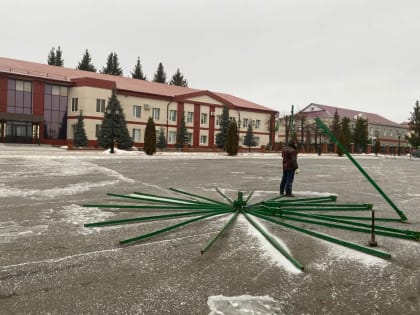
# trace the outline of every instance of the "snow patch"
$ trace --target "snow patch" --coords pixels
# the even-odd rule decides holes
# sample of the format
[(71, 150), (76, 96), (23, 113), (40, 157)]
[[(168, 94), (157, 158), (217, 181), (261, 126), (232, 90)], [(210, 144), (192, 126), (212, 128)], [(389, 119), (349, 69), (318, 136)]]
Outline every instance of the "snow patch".
[(77, 233), (85, 235), (90, 234), (102, 228), (85, 228), (83, 225), (91, 222), (102, 221), (113, 215), (113, 213), (109, 212), (102, 211), (101, 209), (94, 207), (84, 207), (74, 204), (72, 204), (67, 206), (63, 206), (61, 210), (57, 212), (62, 216), (61, 222), (62, 221), (77, 228)]
[(221, 295), (215, 296), (210, 296), (207, 301), (210, 311), (209, 315), (243, 315), (248, 314), (252, 315), (256, 314), (261, 315), (275, 315), (273, 314), (282, 315), (286, 314), (282, 310), (279, 302), (278, 302), (269, 296), (253, 296), (247, 295), (228, 297)]
[(9, 243), (17, 239), (25, 237), (32, 237), (35, 235), (41, 235), (49, 229), (47, 225), (23, 226), (13, 221), (6, 221), (4, 222), (0, 222), (0, 243)]

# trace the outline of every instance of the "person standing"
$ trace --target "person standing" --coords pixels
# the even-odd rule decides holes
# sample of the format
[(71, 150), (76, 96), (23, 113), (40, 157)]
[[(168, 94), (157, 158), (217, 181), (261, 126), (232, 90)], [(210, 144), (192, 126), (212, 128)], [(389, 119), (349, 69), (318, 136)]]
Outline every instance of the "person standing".
[(292, 190), (295, 172), (298, 172), (297, 153), (296, 149), (297, 149), (295, 140), (291, 140), (282, 150), (282, 157), (283, 173), (282, 178), (280, 184), (280, 195), (284, 195), (285, 192), (287, 197), (293, 197)]

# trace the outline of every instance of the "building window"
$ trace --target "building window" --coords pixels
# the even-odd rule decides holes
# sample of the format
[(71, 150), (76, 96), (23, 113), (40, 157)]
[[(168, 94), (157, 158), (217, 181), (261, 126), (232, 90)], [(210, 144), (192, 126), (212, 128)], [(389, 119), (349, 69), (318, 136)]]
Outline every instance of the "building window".
[(78, 110), (78, 98), (72, 98), (72, 104), (71, 111), (73, 112), (77, 112)]
[(138, 118), (142, 117), (141, 116), (141, 106), (137, 105), (133, 105), (133, 117)]
[(192, 145), (192, 133), (187, 133), (186, 137), (187, 139), (186, 138), (187, 141), (185, 142), (191, 145)]
[(201, 124), (207, 124), (207, 114), (205, 113), (201, 113), (201, 121), (200, 119)]
[(152, 117), (154, 121), (155, 119), (155, 121), (160, 119), (160, 108), (152, 108)]
[(133, 141), (138, 142), (140, 142), (141, 133), (141, 129), (133, 129), (132, 132), (133, 137)]
[(68, 99), (67, 94), (68, 88), (64, 86), (46, 84), (44, 94), (44, 139), (67, 139), (67, 121)]
[(8, 81), (7, 112), (12, 113), (17, 113), (32, 114), (32, 82), (28, 81), (15, 80), (9, 79)]
[(216, 118), (216, 126), (219, 126), (220, 125), (221, 115), (217, 115)]
[(104, 113), (105, 111), (105, 99), (96, 99), (96, 112), (100, 113)]
[(247, 128), (249, 123), (249, 119), (248, 118), (244, 118), (243, 123), (243, 127), (246, 128)]
[(260, 123), (261, 121), (260, 120), (256, 120), (255, 123), (255, 129), (259, 129), (260, 127)]
[(168, 143), (172, 143), (170, 144), (176, 143), (176, 132), (174, 131), (170, 131), (168, 134)]
[(177, 116), (177, 111), (175, 110), (170, 110), (169, 115), (169, 120), (175, 122), (176, 122)]
[(207, 144), (207, 136), (205, 135), (201, 135), (200, 138), (200, 144)]
[(72, 133), (72, 139), (75, 139), (75, 135), (77, 126), (76, 124), (72, 124), (71, 128), (72, 132), (71, 135)]
[(95, 127), (95, 134), (96, 138), (99, 138), (100, 136), (101, 128), (101, 124), (96, 124)]
[(193, 112), (187, 112), (186, 119), (186, 123), (192, 123), (193, 121)]
[(33, 129), (32, 122), (24, 122), (12, 121), (8, 121), (6, 127), (6, 137), (15, 137), (32, 138), (33, 136)]

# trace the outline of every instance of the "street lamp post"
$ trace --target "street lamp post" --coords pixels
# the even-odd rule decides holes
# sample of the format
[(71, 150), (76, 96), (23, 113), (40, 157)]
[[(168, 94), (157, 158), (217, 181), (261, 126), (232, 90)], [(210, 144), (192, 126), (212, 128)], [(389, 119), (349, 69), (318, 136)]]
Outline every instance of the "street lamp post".
[(116, 106), (115, 105), (111, 108), (108, 107), (106, 111), (109, 116), (110, 116), (111, 124), (111, 144), (110, 153), (115, 153), (114, 146), (115, 148), (115, 140), (116, 136), (114, 132), (114, 124), (117, 124), (119, 116), (119, 109), (114, 107)]
[(400, 140), (401, 138), (401, 133), (402, 132), (398, 131), (398, 156), (400, 156), (401, 152)]

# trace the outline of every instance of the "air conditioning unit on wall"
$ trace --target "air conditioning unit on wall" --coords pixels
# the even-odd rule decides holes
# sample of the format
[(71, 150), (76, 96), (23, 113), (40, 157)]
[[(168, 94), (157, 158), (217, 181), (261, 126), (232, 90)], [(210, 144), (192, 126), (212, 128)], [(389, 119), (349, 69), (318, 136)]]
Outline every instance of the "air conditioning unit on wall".
[(150, 110), (150, 105), (148, 104), (144, 104), (144, 109), (146, 110)]

